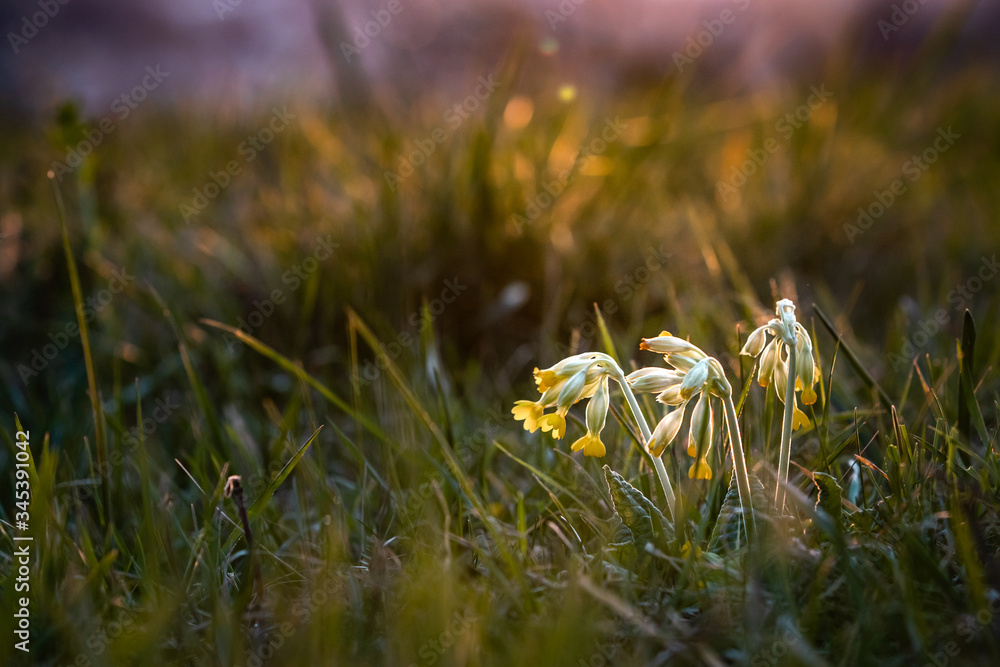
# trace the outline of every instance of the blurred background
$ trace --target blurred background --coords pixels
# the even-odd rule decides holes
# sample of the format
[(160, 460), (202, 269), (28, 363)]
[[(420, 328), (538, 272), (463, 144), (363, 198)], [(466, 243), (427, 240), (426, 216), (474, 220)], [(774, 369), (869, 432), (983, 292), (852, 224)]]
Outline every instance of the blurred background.
[[(9, 47), (0, 56), (2, 98), (0, 291), (3, 403), (41, 418), (78, 388), (83, 374), (76, 345), (35, 363), (51, 372), (18, 371), (73, 314), (47, 170), (55, 171), (84, 268), (84, 293), (100, 293), (115, 266), (136, 275), (123, 294), (95, 312), (95, 344), (123, 375), (167, 376), (162, 317), (149, 288), (159, 289), (195, 337), (208, 336), (196, 321), (205, 316), (236, 326), (277, 288), (292, 298), (248, 329), (268, 343), (329, 373), (344, 359), (344, 307), (350, 305), (377, 323), (385, 339), (415, 333), (421, 299), (434, 300), (451, 279), (469, 287), (434, 315), (451, 364), (476, 367), (503, 394), (510, 378), (594, 337), (592, 304), (602, 304), (613, 328), (631, 337), (706, 320), (732, 334), (717, 343), (735, 351), (735, 327), (766, 315), (775, 293), (822, 304), (846, 334), (858, 330), (874, 375), (892, 374), (891, 354), (947, 353), (964, 307), (992, 319), (995, 282), (956, 297), (996, 247), (998, 10), (987, 2), (840, 3), (647, 1), (624, 5), (606, 2), (240, 2), (14, 2), (0, 10)], [(285, 276), (327, 234), (338, 247), (295, 295)], [(248, 371), (254, 364), (213, 336), (203, 349), (223, 373)], [(925, 320), (942, 325), (907, 348)]]
[[(455, 442), (476, 438), (467, 472), (531, 570), (554, 592), (577, 553), (561, 533), (527, 549), (522, 515), (557, 518), (568, 536), (579, 527), (596, 554), (608, 541), (597, 527), (611, 513), (599, 490), (600, 462), (556, 455), (569, 445), (523, 432), (508, 414), (514, 400), (535, 395), (530, 373), (578, 350), (603, 349), (595, 303), (624, 364), (655, 362), (637, 350), (639, 339), (666, 329), (712, 352), (742, 381), (750, 366), (736, 356), (747, 331), (772, 316), (776, 298), (793, 298), (828, 373), (837, 342), (819, 322), (817, 305), (901, 412), (915, 422), (957, 412), (956, 345), (966, 308), (978, 324), (974, 383), (985, 406), (995, 397), (1000, 237), (1000, 5), (986, 0), (806, 3), (781, 0), (571, 0), (177, 1), (18, 0), (0, 12), (0, 385), (0, 412), (51, 438), (55, 490), (49, 526), (73, 525), (38, 585), (54, 597), (37, 613), (83, 645), (73, 615), (111, 615), (109, 599), (138, 608), (164, 591), (178, 591), (177, 608), (190, 605), (174, 633), (153, 614), (146, 646), (177, 658), (243, 635), (242, 618), (230, 617), (231, 556), (217, 545), (215, 568), (189, 578), (200, 522), (185, 506), (203, 503), (226, 462), (249, 479), (270, 479), (317, 426), (327, 424), (293, 479), (267, 508), (265, 578), (272, 601), (335, 561), (363, 591), (336, 609), (346, 641), (343, 664), (405, 664), (442, 625), (412, 612), (442, 598), (437, 549), (465, 525), (468, 494), (425, 429), (433, 421)], [(76, 498), (77, 489), (97, 489), (95, 424), (55, 195), (64, 202), (69, 244), (78, 267), (107, 447), (115, 467), (107, 498)], [(831, 438), (844, 448), (855, 432), (855, 412), (881, 402), (840, 360), (831, 392)], [(482, 443), (495, 439), (583, 494), (588, 510), (573, 528), (530, 474)], [(852, 651), (894, 652), (878, 631), (914, 627), (863, 600)], [(752, 391), (746, 407), (747, 448), (762, 460), (776, 452), (771, 403)], [(640, 450), (609, 420), (617, 469), (655, 496)], [(430, 567), (410, 606), (384, 604), (389, 577), (404, 561)], [(489, 562), (481, 525), (468, 522), (469, 570), (447, 570), (457, 599)], [(570, 593), (550, 600), (563, 615), (537, 613), (537, 628), (596, 620)], [(496, 634), (513, 662), (544, 644), (556, 656), (575, 641), (525, 642)], [(441, 495), (409, 512), (404, 502), (428, 479), (440, 480)], [(718, 507), (725, 489), (682, 480), (685, 493)], [(796, 436), (803, 462), (826, 445), (827, 430)], [(210, 321), (250, 334), (281, 356), (265, 357)], [(508, 614), (493, 597), (504, 583), (484, 585), (480, 613)], [(706, 615), (704, 645), (725, 644), (725, 628)], [(104, 531), (104, 545), (83, 559), (77, 545)], [(381, 358), (359, 332), (363, 320), (385, 347)], [(868, 502), (859, 473), (850, 481), (849, 498)], [(310, 391), (296, 365), (331, 392)], [(396, 634), (392, 613), (420, 630)], [(325, 620), (305, 646), (325, 646)], [(76, 583), (85, 577), (94, 589), (76, 596)], [(409, 386), (429, 410), (413, 407)]]

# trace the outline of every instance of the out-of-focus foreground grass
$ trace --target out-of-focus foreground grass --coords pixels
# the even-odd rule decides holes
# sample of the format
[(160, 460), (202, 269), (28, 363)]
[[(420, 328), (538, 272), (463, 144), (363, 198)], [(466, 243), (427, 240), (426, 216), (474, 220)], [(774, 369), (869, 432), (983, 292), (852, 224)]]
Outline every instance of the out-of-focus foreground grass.
[[(916, 664), (934, 660), (974, 664), (996, 655), (1000, 584), (997, 562), (1000, 473), (995, 452), (998, 353), (995, 251), (1000, 247), (1000, 109), (995, 66), (945, 60), (931, 38), (912, 58), (854, 59), (850, 48), (833, 52), (822, 70), (797, 82), (740, 90), (699, 80), (696, 68), (607, 94), (576, 80), (575, 96), (516, 54), (493, 71), (499, 84), (467, 118), (445, 113), (476, 90), (348, 111), (287, 104), (294, 118), (249, 160), (240, 145), (271, 122), (271, 111), (233, 122), (150, 109), (121, 127), (59, 184), (85, 299), (93, 298), (89, 330), (103, 422), (96, 430), (79, 336), (59, 337), (76, 318), (53, 195), (44, 174), (92, 124), (69, 113), (43, 127), (25, 127), (1, 146), (0, 190), (3, 200), (0, 300), (2, 471), (14, 470), (14, 412), (31, 434), (33, 462), (32, 664), (326, 664), (349, 665)], [(793, 298), (818, 347), (825, 399), (793, 441), (793, 461), (834, 476), (867, 519), (771, 538), (756, 559), (663, 553), (627, 569), (606, 551), (616, 528), (601, 465), (605, 462), (662, 505), (648, 462), (622, 418), (608, 427), (604, 461), (567, 454), (583, 425), (572, 419), (566, 441), (524, 432), (508, 413), (514, 399), (532, 397), (531, 371), (576, 350), (602, 349), (592, 306), (600, 305), (622, 363), (654, 364), (638, 354), (638, 339), (668, 329), (717, 355), (741, 387), (751, 366), (735, 356), (747, 331), (773, 310), (773, 296)], [(666, 461), (687, 503), (681, 530), (704, 548), (729, 481), (720, 458), (712, 482), (689, 482), (682, 445)], [(770, 481), (780, 427), (773, 401), (755, 386), (741, 416), (751, 468)], [(14, 648), (13, 473), (3, 473), (2, 662), (24, 659)], [(966, 307), (979, 325), (971, 385), (981, 412), (968, 437), (958, 432), (958, 339)], [(255, 543), (249, 556), (235, 505), (220, 495), (226, 473), (243, 475)], [(854, 371), (810, 304), (820, 305), (899, 414)], [(232, 160), (241, 169), (187, 222), (182, 211)], [(809, 518), (817, 491), (807, 476), (795, 471), (796, 514)], [(269, 356), (204, 320), (240, 327), (274, 351)], [(859, 206), (875, 214), (869, 227), (855, 229)], [(859, 465), (859, 453), (887, 474)]]

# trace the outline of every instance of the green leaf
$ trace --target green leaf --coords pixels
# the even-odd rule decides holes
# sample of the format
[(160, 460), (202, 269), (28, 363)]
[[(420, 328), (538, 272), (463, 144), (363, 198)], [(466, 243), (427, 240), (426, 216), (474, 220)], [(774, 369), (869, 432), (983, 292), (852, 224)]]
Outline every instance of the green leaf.
[(615, 511), (621, 520), (623, 525), (630, 533), (632, 540), (620, 539), (619, 544), (626, 544), (630, 542), (638, 549), (643, 549), (648, 542), (662, 549), (666, 549), (673, 532), (671, 524), (654, 504), (620, 475), (605, 465), (604, 470)]
[[(733, 474), (729, 489), (725, 498), (709, 543), (709, 551), (719, 551), (724, 546), (730, 550), (736, 550), (745, 544), (745, 536), (743, 532), (742, 510), (736, 478)], [(751, 492), (751, 503), (756, 513), (762, 514), (766, 512), (768, 503), (764, 488), (758, 477), (749, 473)]]

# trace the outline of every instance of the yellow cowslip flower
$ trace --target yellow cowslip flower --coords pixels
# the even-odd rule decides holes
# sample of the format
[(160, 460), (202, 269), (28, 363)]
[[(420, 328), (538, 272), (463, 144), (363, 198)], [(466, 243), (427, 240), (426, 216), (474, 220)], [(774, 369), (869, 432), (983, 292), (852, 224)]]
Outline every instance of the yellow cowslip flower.
[(687, 401), (682, 397), (680, 392), (681, 388), (679, 384), (665, 390), (656, 396), (656, 400), (661, 403), (674, 406), (683, 404)]
[(513, 408), (512, 413), (516, 420), (524, 420), (524, 429), (533, 432), (539, 428), (538, 421), (542, 416), (545, 408), (538, 402), (526, 400), (517, 400)]
[(689, 479), (704, 479), (708, 480), (712, 479), (712, 470), (705, 458), (699, 458), (689, 469)]
[(571, 451), (579, 451), (582, 449), (585, 456), (602, 457), (606, 454), (606, 447), (600, 438), (600, 434), (595, 434), (588, 431), (584, 436), (574, 442), (571, 446)]
[(544, 370), (534, 369), (534, 378), (539, 392), (543, 394), (550, 388), (560, 387), (569, 379), (582, 369), (591, 367), (595, 362), (605, 362), (606, 354), (589, 352), (571, 356)]
[[(758, 382), (765, 388), (772, 383), (780, 400), (785, 403), (778, 466), (778, 480), (775, 493), (775, 506), (781, 512), (785, 508), (785, 486), (788, 481), (788, 467), (790, 463), (792, 431), (809, 425), (808, 417), (799, 409), (796, 392), (800, 392), (803, 403), (808, 405), (816, 402), (817, 396), (814, 387), (820, 378), (820, 372), (814, 361), (812, 343), (807, 330), (796, 320), (794, 303), (787, 298), (776, 302), (776, 318), (751, 332), (740, 354), (760, 357), (759, 362)], [(767, 334), (771, 334), (774, 338), (765, 345)]]
[[(587, 413), (588, 433), (572, 445), (572, 451), (583, 450), (586, 456), (603, 456), (607, 451), (600, 437), (610, 404), (608, 385), (608, 378), (613, 375), (621, 379), (621, 371), (611, 357), (602, 353), (589, 352), (569, 357), (544, 370), (534, 369), (535, 385), (543, 395), (536, 401), (523, 400), (517, 401), (511, 411), (515, 419), (524, 421), (524, 430), (550, 432), (558, 440), (566, 435), (566, 416), (570, 408), (579, 401), (591, 398)], [(555, 412), (545, 413), (546, 408), (556, 407)]]
[(571, 445), (572, 452), (583, 450), (585, 456), (603, 457), (606, 453), (606, 448), (599, 436), (605, 425), (610, 403), (607, 375), (601, 379), (598, 387), (590, 401), (587, 407), (586, 415), (587, 433)]
[(692, 394), (702, 391), (708, 380), (710, 368), (708, 357), (697, 362), (685, 375), (679, 390), (680, 397), (686, 400), (690, 399)]
[(626, 377), (629, 386), (635, 391), (647, 393), (659, 393), (682, 383), (686, 372), (655, 367), (646, 367), (633, 372)]
[(680, 429), (683, 420), (684, 410), (684, 404), (678, 409), (670, 412), (660, 420), (652, 432), (650, 442), (646, 444), (650, 454), (658, 457), (662, 455), (666, 448), (676, 437)]
[[(773, 384), (780, 400), (784, 401), (789, 371), (795, 373), (795, 390), (801, 392), (802, 404), (810, 405), (816, 402), (817, 396), (814, 387), (821, 377), (814, 360), (811, 339), (805, 328), (796, 321), (794, 314), (795, 305), (788, 299), (782, 299), (776, 303), (776, 318), (753, 331), (742, 349), (741, 354), (759, 358), (758, 383), (765, 388)], [(794, 429), (809, 424), (808, 420), (795, 403)], [(789, 369), (789, 345), (795, 345), (796, 363), (794, 369)], [(768, 333), (774, 338), (767, 342)]]
[[(586, 353), (570, 357), (545, 370), (534, 369), (535, 383), (542, 395), (538, 401), (521, 400), (516, 402), (511, 411), (516, 420), (524, 420), (524, 429), (533, 432), (541, 428), (543, 432), (552, 431), (557, 438), (561, 438), (565, 431), (565, 415), (572, 404), (591, 395), (596, 391), (599, 380), (608, 373), (610, 357), (601, 353)], [(545, 415), (544, 409), (557, 406), (557, 413)], [(571, 388), (566, 392), (567, 384)]]
[(809, 426), (810, 422), (808, 417), (793, 401), (793, 413), (792, 430), (795, 431), (802, 427)]
[[(692, 547), (690, 540), (688, 540), (682, 545), (681, 550), (681, 554), (682, 558), (687, 559), (691, 555)], [(694, 551), (695, 559), (701, 559), (703, 552), (701, 546), (695, 546)]]
[[(588, 366), (583, 366), (570, 377), (562, 383), (556, 401), (556, 412), (541, 416), (537, 422), (543, 432), (552, 431), (554, 438), (561, 439), (565, 434), (566, 428), (565, 417), (570, 407), (581, 399), (591, 396), (596, 390), (600, 382), (600, 376), (590, 379), (591, 371), (598, 362), (591, 361)], [(549, 388), (553, 391), (558, 385)]]
[(674, 336), (664, 330), (658, 337), (641, 339), (640, 350), (647, 350), (662, 354), (667, 362), (678, 370), (688, 371), (698, 362), (709, 356), (699, 348), (689, 342)]
[(692, 413), (691, 419), (687, 452), (689, 456), (696, 457), (696, 462), (689, 471), (689, 478), (704, 479), (711, 479), (713, 473), (707, 462), (707, 457), (712, 448), (714, 431), (713, 422), (713, 414), (709, 392), (702, 392), (698, 401)]
[(653, 456), (660, 456), (679, 433), (686, 407), (695, 396), (699, 396), (691, 417), (688, 454), (698, 458), (689, 475), (699, 479), (710, 479), (712, 474), (706, 458), (711, 449), (714, 431), (710, 396), (731, 396), (731, 388), (720, 363), (689, 342), (663, 332), (659, 337), (643, 339), (641, 348), (663, 354), (666, 361), (675, 369), (642, 369), (629, 375), (626, 379), (631, 387), (636, 391), (658, 392), (657, 402), (680, 406), (663, 417), (652, 432), (647, 449)]
[(543, 432), (552, 432), (553, 437), (560, 439), (565, 435), (566, 427), (565, 416), (566, 412), (560, 409), (556, 412), (543, 415), (537, 422)]
[(521, 400), (517, 401), (511, 411), (516, 420), (524, 420), (524, 429), (534, 433), (540, 426), (540, 422), (545, 408), (555, 405), (561, 387), (551, 387), (546, 390), (538, 401)]

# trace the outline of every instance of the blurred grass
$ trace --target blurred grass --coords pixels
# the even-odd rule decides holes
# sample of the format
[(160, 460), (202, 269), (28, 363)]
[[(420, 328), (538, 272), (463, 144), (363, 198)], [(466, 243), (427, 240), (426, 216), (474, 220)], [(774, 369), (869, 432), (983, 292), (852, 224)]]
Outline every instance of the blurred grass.
[[(183, 110), (145, 109), (61, 184), (85, 298), (107, 288), (115, 266), (137, 277), (88, 323), (107, 436), (95, 429), (78, 337), (25, 384), (17, 371), (76, 315), (54, 205), (43, 175), (81, 126), (73, 118), (12, 133), (2, 150), (0, 182), (8, 231), (0, 295), (2, 467), (12, 469), (15, 413), (30, 431), (38, 473), (32, 519), (38, 547), (32, 581), (33, 664), (715, 664), (916, 664), (938, 654), (961, 664), (987, 664), (998, 656), (998, 518), (996, 285), (987, 279), (967, 303), (978, 324), (969, 384), (986, 432), (959, 436), (959, 361), (955, 353), (964, 312), (950, 297), (999, 246), (1000, 110), (995, 66), (974, 62), (938, 66), (934, 48), (907, 59), (858, 56), (847, 47), (804, 80), (741, 91), (676, 74), (608, 96), (579, 83), (575, 101), (560, 101), (557, 80), (538, 90), (521, 90), (532, 57), (500, 65), (502, 86), (393, 191), (385, 178), (458, 100), (429, 94), (407, 105), (347, 111), (289, 105), (297, 117), (188, 225), (178, 212), (271, 116), (222, 120)], [(567, 456), (568, 444), (523, 431), (508, 415), (512, 401), (534, 394), (529, 372), (576, 350), (615, 348), (624, 363), (654, 364), (637, 350), (638, 338), (668, 329), (715, 353), (745, 385), (750, 364), (737, 358), (742, 336), (772, 310), (774, 294), (794, 298), (818, 348), (828, 402), (816, 408), (817, 427), (795, 435), (792, 460), (838, 479), (858, 515), (843, 525), (813, 510), (816, 488), (806, 475), (794, 475), (796, 513), (815, 522), (806, 532), (775, 527), (760, 554), (739, 560), (663, 554), (628, 572), (606, 552), (616, 528), (601, 465), (604, 461), (660, 505), (654, 479), (630, 433), (611, 424), (605, 461)], [(949, 125), (962, 136), (853, 244), (844, 227)], [(683, 533), (705, 548), (729, 481), (720, 473), (708, 484), (686, 480), (682, 451), (667, 458), (685, 501)], [(779, 437), (771, 399), (753, 386), (742, 409), (744, 440), (760, 478), (768, 480)], [(242, 474), (249, 501), (275, 491), (251, 522), (265, 590), (251, 597), (247, 550), (234, 505), (220, 496), (226, 474)], [(733, 196), (722, 198), (716, 185), (770, 137), (779, 147)], [(813, 85), (834, 93), (786, 140), (777, 124), (806, 101)], [(890, 358), (943, 308), (948, 321), (897, 369)], [(527, 225), (517, 219), (567, 169), (573, 176), (562, 192)], [(4, 548), (1, 628), (11, 637), (13, 561)], [(844, 360), (847, 345), (897, 407), (898, 419)], [(576, 160), (610, 122), (626, 126), (597, 156)], [(10, 543), (12, 475), (0, 478), (5, 545)], [(834, 365), (835, 340), (812, 318), (815, 301), (843, 335)], [(322, 425), (291, 475), (275, 490), (270, 482)], [(228, 339), (209, 319), (236, 328), (242, 318), (252, 326), (251, 338)], [(339, 246), (308, 273), (317, 242), (329, 235)], [(107, 446), (111, 484), (101, 488), (100, 449)], [(0, 650), (5, 665), (21, 660), (7, 641)], [(584, 428), (574, 417), (567, 440)], [(261, 307), (279, 289), (283, 302)]]

